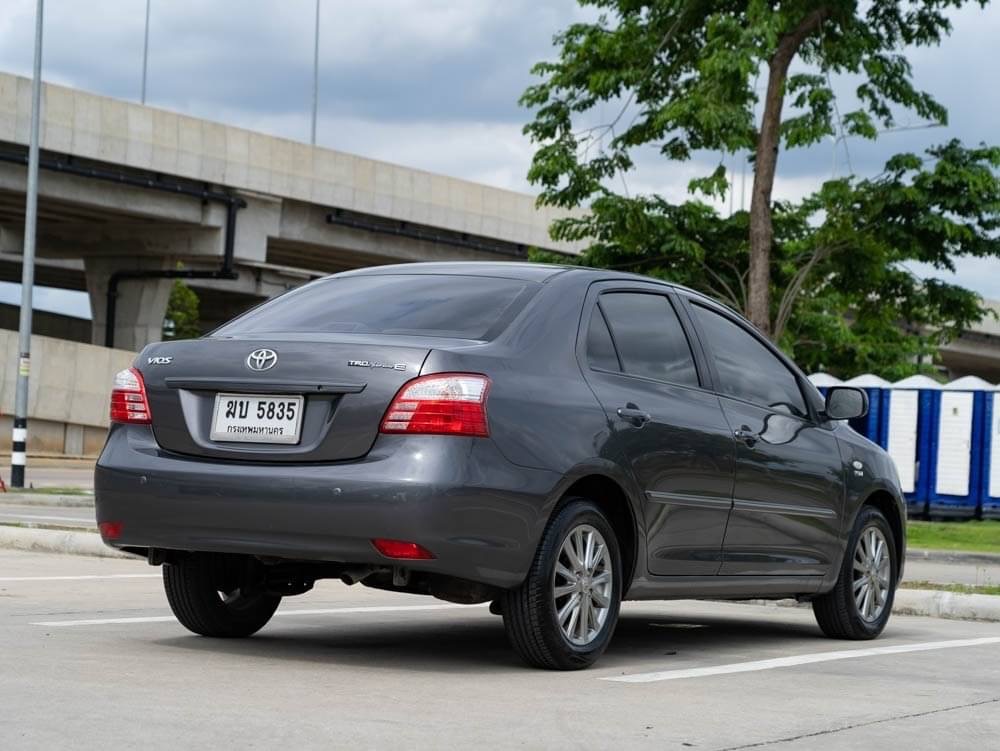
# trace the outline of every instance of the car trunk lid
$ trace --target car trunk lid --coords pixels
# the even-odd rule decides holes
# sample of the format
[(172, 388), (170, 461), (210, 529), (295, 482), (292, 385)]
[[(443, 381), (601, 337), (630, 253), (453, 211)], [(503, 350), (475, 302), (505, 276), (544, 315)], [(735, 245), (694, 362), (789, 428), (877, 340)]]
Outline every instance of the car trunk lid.
[[(382, 416), (401, 385), (418, 375), (430, 348), (403, 343), (389, 343), (376, 336), (312, 334), (308, 336), (287, 335), (280, 338), (210, 338), (155, 344), (144, 350), (138, 365), (145, 381), (152, 417), (152, 429), (159, 446), (174, 452), (221, 459), (284, 462), (312, 462), (346, 460), (361, 457), (369, 451), (377, 435)], [(301, 405), (298, 434), (294, 443), (279, 443), (260, 436), (254, 442), (211, 438), (217, 423), (216, 404), (219, 394), (250, 397), (266, 395), (277, 397), (272, 403)], [(246, 417), (246, 403), (256, 408), (258, 403), (250, 398), (234, 400), (243, 407), (242, 424), (256, 425), (253, 408)]]

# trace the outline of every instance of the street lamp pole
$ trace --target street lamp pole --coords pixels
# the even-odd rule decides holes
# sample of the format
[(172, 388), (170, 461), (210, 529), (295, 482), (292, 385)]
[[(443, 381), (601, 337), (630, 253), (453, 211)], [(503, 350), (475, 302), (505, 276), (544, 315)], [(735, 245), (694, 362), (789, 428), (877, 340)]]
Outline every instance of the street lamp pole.
[(36, 239), (39, 159), (39, 135), (40, 131), (43, 18), (44, 0), (37, 0), (29, 155), (23, 253), (19, 331), (19, 354), (12, 439), (11, 462), (11, 487), (24, 488), (26, 459), (28, 395), (33, 304), (33, 293)]
[(150, 10), (151, 0), (146, 0), (145, 30), (144, 37), (143, 59), (142, 72), (141, 99), (142, 104), (146, 104), (147, 84), (148, 52), (149, 44)]
[(319, 59), (320, 19), (320, 0), (316, 0), (315, 5), (314, 48), (313, 85), (312, 100), (311, 145), (316, 146), (318, 107), (318, 93)]

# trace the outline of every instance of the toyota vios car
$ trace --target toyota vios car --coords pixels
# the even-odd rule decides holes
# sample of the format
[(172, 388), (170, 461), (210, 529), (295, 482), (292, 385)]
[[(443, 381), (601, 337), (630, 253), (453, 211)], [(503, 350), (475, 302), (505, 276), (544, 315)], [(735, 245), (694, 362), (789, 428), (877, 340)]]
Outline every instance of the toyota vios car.
[(588, 666), (606, 649), (624, 599), (793, 597), (812, 603), (820, 628), (831, 637), (868, 640), (884, 630), (903, 567), (905, 513), (896, 473), (888, 456), (845, 424), (868, 409), (864, 391), (836, 386), (823, 399), (797, 368), (738, 314), (690, 290), (643, 277), (602, 270), (512, 263), (457, 263), (387, 266), (335, 274), (268, 301), (201, 339), (149, 345), (115, 380), (111, 401), (112, 428), (95, 473), (96, 514), (105, 542), (162, 565), (167, 599), (179, 622), (195, 633), (216, 637), (248, 637), (267, 623), (283, 597), (303, 593), (322, 577), (461, 603), (492, 603), (516, 651), (531, 665), (568, 670)]

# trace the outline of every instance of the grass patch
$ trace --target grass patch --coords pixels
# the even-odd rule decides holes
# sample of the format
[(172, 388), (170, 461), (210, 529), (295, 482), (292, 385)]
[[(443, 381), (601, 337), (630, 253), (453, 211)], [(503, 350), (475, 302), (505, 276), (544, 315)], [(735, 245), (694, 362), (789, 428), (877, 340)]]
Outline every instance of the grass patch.
[(8, 488), (8, 492), (15, 493), (23, 493), (39, 495), (56, 495), (79, 496), (86, 496), (93, 495), (93, 491), (86, 488), (71, 486), (67, 486), (61, 487), (58, 486), (54, 487), (24, 488)]
[(971, 585), (951, 583), (947, 584), (924, 581), (905, 581), (900, 586), (905, 589), (933, 590), (959, 593), (966, 594), (979, 594), (1000, 596), (1000, 585)]
[(1000, 520), (986, 520), (984, 521), (942, 522), (909, 521), (907, 531), (908, 545), (915, 548), (975, 552), (1000, 553)]

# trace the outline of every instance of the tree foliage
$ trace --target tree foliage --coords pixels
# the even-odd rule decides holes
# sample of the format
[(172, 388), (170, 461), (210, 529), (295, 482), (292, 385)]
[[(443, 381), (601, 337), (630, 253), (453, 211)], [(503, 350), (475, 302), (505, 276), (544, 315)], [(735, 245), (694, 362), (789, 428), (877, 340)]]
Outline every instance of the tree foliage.
[(173, 283), (164, 320), (163, 333), (163, 338), (167, 340), (196, 338), (201, 336), (199, 301), (197, 294), (181, 280), (177, 279)]
[[(915, 276), (907, 266), (919, 261), (941, 271), (952, 271), (957, 256), (1000, 257), (1000, 179), (1000, 148), (984, 147), (969, 149), (954, 141), (919, 154), (900, 154), (891, 158), (880, 175), (868, 179), (844, 178), (826, 182), (818, 192), (797, 203), (778, 202), (774, 208), (775, 238), (770, 269), (774, 304), (774, 334), (780, 345), (808, 370), (826, 370), (844, 376), (873, 371), (891, 378), (910, 374), (941, 345), (987, 313), (977, 294), (956, 285)], [(675, 205), (655, 196), (628, 197), (606, 194), (594, 200), (587, 214), (558, 220), (551, 230), (558, 240), (590, 239), (591, 246), (577, 261), (587, 265), (632, 271), (683, 283), (741, 310), (746, 306), (749, 214), (741, 211), (725, 218), (703, 203), (691, 201)]]
[[(947, 122), (947, 110), (930, 95), (915, 87), (903, 47), (936, 45), (951, 29), (946, 13), (970, 0), (871, 0), (863, 4), (841, 0), (792, 0), (778, 4), (753, 0), (579, 0), (601, 11), (597, 21), (574, 24), (556, 36), (559, 59), (537, 64), (533, 70), (542, 80), (526, 90), (521, 103), (535, 112), (524, 131), (538, 144), (528, 178), (541, 188), (541, 203), (564, 207), (593, 206), (598, 219), (590, 223), (599, 244), (612, 233), (641, 227), (655, 232), (663, 253), (680, 253), (679, 259), (694, 257), (702, 240), (746, 239), (738, 256), (717, 260), (713, 249), (712, 269), (689, 272), (706, 276), (731, 264), (747, 272), (738, 286), (741, 309), (764, 331), (780, 339), (792, 316), (771, 294), (775, 285), (782, 286), (789, 259), (774, 249), (801, 245), (812, 233), (801, 217), (819, 217), (830, 200), (841, 206), (852, 189), (875, 191), (885, 180), (868, 183), (838, 182), (798, 207), (771, 204), (779, 149), (811, 146), (830, 136), (874, 138), (905, 112), (935, 123)], [(635, 151), (651, 146), (665, 159), (685, 161), (699, 152), (750, 152), (755, 172), (749, 213), (723, 220), (698, 203), (671, 206), (655, 196), (622, 197), (612, 190), (616, 177), (634, 168)], [(722, 197), (729, 187), (720, 158), (719, 167), (690, 181), (690, 191)], [(841, 113), (833, 92), (832, 77), (846, 74), (856, 78), (857, 108)], [(583, 128), (602, 106), (612, 110), (608, 121)], [(948, 244), (950, 255), (969, 252), (959, 239)], [(663, 235), (673, 225), (681, 234), (668, 242)]]

